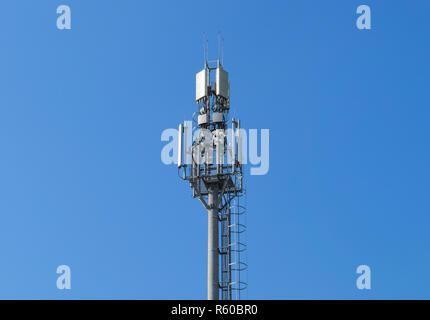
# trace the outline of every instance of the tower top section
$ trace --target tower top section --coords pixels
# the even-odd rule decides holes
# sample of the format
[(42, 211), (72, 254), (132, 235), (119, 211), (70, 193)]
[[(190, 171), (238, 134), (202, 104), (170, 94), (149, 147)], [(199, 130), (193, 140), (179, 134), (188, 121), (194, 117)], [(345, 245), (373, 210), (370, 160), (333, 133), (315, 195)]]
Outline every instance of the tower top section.
[(225, 111), (229, 109), (230, 85), (227, 71), (223, 67), (223, 40), (218, 33), (218, 60), (208, 60), (208, 42), (205, 40), (205, 34), (203, 39), (204, 55), (204, 68), (196, 74), (196, 94), (195, 99), (198, 104), (203, 104), (213, 97), (215, 97), (218, 103), (222, 108), (217, 111)]
[(240, 119), (229, 118), (230, 100), (230, 85), (228, 72), (223, 68), (220, 37), (218, 36), (219, 45), (218, 54), (218, 60), (208, 61), (207, 56), (207, 43), (204, 47), (204, 68), (196, 74), (196, 88), (195, 92), (196, 110), (193, 114), (193, 121), (187, 121), (179, 125), (178, 136), (178, 175), (184, 180), (188, 181), (191, 187), (193, 197), (198, 198), (208, 211), (208, 299), (218, 299), (221, 292), (221, 299), (240, 298), (240, 291), (246, 289), (247, 285), (241, 278), (241, 274), (247, 267), (240, 254), (247, 248), (240, 238), (247, 226), (239, 221), (246, 210), (239, 200), (244, 194), (243, 180), (242, 141), (246, 144), (246, 136), (243, 136)]
[[(218, 63), (216, 67), (212, 68), (208, 65), (202, 70), (196, 74), (196, 102), (201, 102), (208, 99), (213, 94), (220, 98), (229, 100), (230, 90), (230, 85), (228, 77), (228, 72), (223, 69), (222, 65)], [(216, 71), (215, 79), (211, 80), (211, 71)]]

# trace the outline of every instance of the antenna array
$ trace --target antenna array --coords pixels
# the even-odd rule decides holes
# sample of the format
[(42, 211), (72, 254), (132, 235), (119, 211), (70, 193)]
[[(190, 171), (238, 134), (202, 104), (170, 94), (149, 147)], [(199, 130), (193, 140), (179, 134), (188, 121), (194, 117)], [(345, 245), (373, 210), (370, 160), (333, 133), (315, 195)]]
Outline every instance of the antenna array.
[[(243, 240), (243, 235), (246, 230), (246, 225), (243, 218), (246, 213), (246, 208), (240, 201), (244, 191), (243, 181), (241, 125), (240, 120), (229, 119), (230, 101), (230, 84), (228, 78), (228, 72), (223, 69), (223, 42), (218, 34), (218, 60), (208, 61), (207, 56), (208, 45), (204, 43), (204, 69), (196, 74), (196, 98), (197, 110), (193, 117), (193, 125), (191, 129), (187, 123), (179, 124), (178, 168), (181, 177), (190, 183), (193, 197), (199, 199), (208, 211), (208, 300), (222, 300), (240, 299), (242, 291), (247, 288), (247, 284), (240, 275), (247, 269), (243, 254), (247, 247)], [(191, 141), (189, 146), (186, 141)]]

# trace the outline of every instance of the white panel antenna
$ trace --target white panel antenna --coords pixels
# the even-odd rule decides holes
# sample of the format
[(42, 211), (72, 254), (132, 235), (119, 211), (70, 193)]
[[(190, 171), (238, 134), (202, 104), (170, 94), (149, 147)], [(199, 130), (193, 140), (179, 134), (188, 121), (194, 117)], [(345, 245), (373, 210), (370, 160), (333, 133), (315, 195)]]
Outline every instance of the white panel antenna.
[(216, 94), (217, 96), (221, 96), (227, 99), (229, 98), (229, 89), (228, 72), (224, 71), (222, 67), (218, 66), (216, 70)]
[(203, 98), (206, 97), (207, 93), (208, 82), (208, 71), (206, 68), (196, 74), (196, 101), (198, 101)]

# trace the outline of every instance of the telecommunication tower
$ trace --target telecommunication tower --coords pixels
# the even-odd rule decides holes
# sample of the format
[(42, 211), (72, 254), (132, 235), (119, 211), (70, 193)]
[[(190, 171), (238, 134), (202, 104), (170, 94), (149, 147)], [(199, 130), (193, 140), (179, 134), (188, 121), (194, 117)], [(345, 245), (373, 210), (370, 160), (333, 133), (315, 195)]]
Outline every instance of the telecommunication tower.
[(242, 157), (242, 137), (240, 119), (229, 119), (230, 101), (230, 85), (227, 72), (224, 68), (220, 59), (209, 61), (205, 53), (204, 68), (196, 74), (196, 97), (197, 110), (193, 116), (193, 120), (179, 125), (178, 150), (178, 169), (180, 177), (190, 183), (193, 197), (199, 199), (207, 210), (208, 214), (208, 262), (207, 295), (209, 300), (229, 300), (241, 298), (241, 292), (247, 288), (247, 283), (243, 278), (243, 273), (248, 267), (244, 259), (244, 251), (248, 248), (243, 241), (243, 235), (246, 230), (244, 219), (246, 208), (240, 201), (244, 193)]

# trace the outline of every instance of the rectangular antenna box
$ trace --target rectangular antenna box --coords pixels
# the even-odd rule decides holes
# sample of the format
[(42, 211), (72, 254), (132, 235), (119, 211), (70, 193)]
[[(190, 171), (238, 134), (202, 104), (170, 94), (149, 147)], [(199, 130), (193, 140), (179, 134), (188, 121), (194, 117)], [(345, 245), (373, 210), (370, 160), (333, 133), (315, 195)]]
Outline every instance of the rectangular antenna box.
[(228, 76), (228, 72), (224, 71), (220, 65), (216, 70), (216, 94), (217, 96), (221, 96), (228, 99), (229, 97), (229, 87)]
[(208, 80), (208, 71), (206, 68), (196, 74), (196, 102), (207, 95)]

